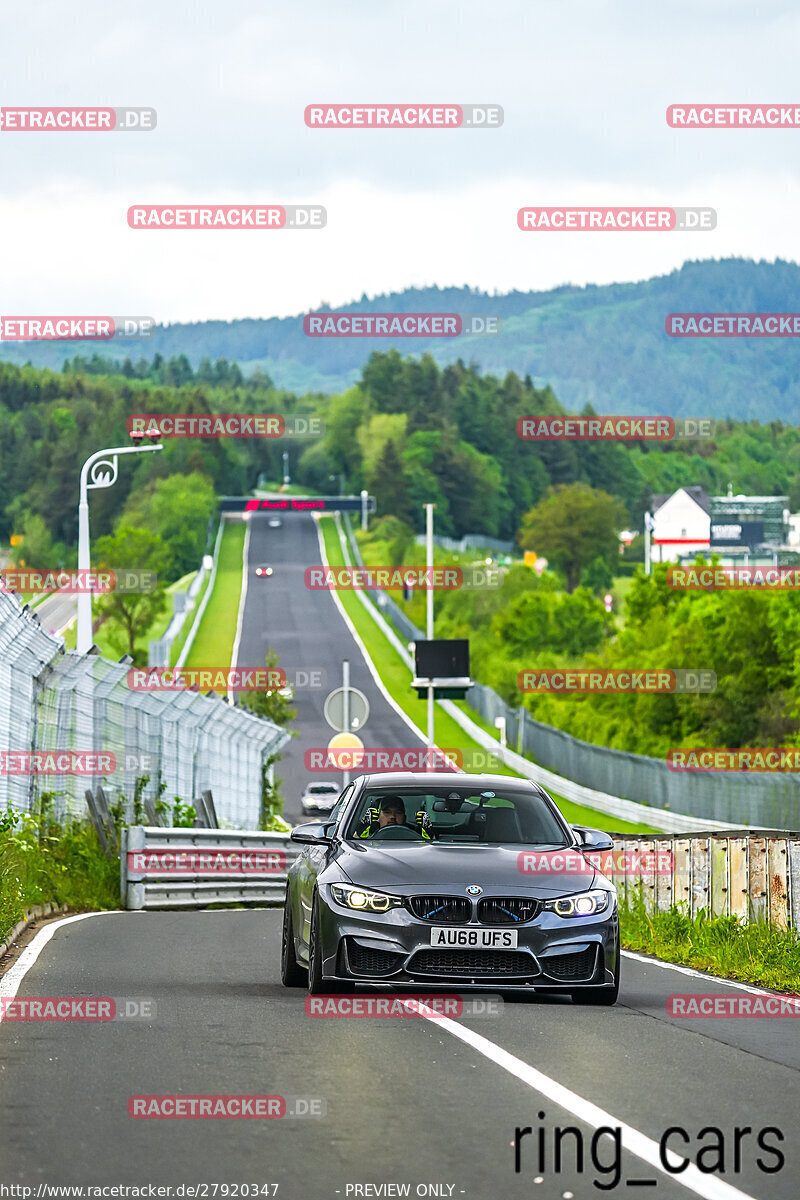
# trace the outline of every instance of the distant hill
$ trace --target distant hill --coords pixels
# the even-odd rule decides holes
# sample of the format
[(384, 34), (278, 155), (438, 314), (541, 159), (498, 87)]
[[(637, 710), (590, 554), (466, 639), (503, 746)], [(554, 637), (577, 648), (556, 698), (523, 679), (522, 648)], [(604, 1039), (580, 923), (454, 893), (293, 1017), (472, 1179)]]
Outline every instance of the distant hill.
[(794, 263), (727, 259), (686, 263), (680, 270), (639, 283), (557, 288), (549, 291), (492, 295), (470, 288), (425, 288), (366, 298), (336, 310), (351, 312), (445, 312), (498, 314), (504, 322), (501, 336), (448, 339), (311, 339), (302, 332), (302, 317), (216, 321), (160, 327), (150, 338), (109, 344), (48, 342), (26, 344), (0, 343), (0, 360), (60, 368), (65, 358), (95, 351), (121, 359), (185, 354), (195, 367), (206, 356), (237, 361), (246, 373), (260, 367), (281, 387), (297, 391), (337, 392), (355, 383), (370, 352), (395, 346), (404, 354), (430, 353), (442, 366), (459, 358), (502, 377), (510, 369), (540, 385), (550, 384), (563, 405), (574, 411), (590, 402), (597, 411), (791, 421), (800, 408), (800, 343), (791, 338), (677, 340), (665, 335), (664, 321), (670, 311), (800, 312), (800, 266)]

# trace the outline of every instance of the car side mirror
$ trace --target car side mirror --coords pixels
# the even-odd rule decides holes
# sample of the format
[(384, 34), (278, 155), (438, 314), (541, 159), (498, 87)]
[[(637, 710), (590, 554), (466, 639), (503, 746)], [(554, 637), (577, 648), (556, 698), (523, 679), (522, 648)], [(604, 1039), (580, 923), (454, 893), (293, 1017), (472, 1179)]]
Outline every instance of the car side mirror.
[(290, 834), (290, 840), (301, 844), (324, 845), (331, 845), (332, 839), (327, 832), (330, 827), (329, 823), (316, 821), (301, 824), (293, 828)]
[(576, 825), (572, 827), (581, 844), (580, 848), (586, 851), (599, 852), (614, 849), (614, 841), (606, 832)]

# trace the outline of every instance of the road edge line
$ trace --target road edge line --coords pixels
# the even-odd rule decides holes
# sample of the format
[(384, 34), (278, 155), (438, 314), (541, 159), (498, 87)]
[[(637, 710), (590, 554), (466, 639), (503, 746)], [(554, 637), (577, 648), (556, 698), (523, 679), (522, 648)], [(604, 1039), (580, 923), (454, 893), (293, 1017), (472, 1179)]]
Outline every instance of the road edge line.
[[(20, 984), (29, 970), (34, 966), (44, 948), (49, 942), (57, 930), (65, 925), (99, 915), (106, 915), (112, 912), (119, 912), (123, 910), (100, 910), (72, 915), (50, 923), (40, 930), (36, 934), (17, 960), (0, 979), (0, 999), (13, 999), (16, 995)], [(0, 1023), (2, 1023), (4, 1006), (0, 1004)]]

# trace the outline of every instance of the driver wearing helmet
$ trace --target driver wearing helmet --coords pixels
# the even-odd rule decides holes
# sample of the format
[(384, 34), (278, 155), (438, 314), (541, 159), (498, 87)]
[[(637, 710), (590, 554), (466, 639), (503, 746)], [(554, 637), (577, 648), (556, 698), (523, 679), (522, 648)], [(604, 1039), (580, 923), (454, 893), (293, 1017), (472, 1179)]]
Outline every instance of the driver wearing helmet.
[(391, 795), (382, 798), (378, 806), (369, 807), (363, 819), (364, 828), (355, 835), (360, 838), (367, 838), (375, 834), (379, 830), (391, 825), (398, 825), (413, 829), (420, 834), (424, 840), (432, 840), (430, 819), (424, 809), (417, 812), (415, 816), (415, 825), (407, 824), (405, 805), (401, 796)]

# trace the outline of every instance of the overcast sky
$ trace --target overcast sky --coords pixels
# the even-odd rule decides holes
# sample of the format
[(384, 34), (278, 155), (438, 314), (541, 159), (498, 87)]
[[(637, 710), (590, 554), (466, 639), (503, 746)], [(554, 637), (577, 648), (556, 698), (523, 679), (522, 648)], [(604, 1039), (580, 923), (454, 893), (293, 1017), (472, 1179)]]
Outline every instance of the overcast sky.
[[(153, 105), (159, 124), (153, 133), (0, 133), (0, 311), (4, 314), (148, 314), (162, 321), (285, 315), (412, 285), (469, 285), (500, 291), (640, 279), (671, 270), (688, 259), (728, 256), (800, 259), (800, 130), (673, 130), (666, 125), (665, 107), (678, 102), (800, 102), (797, 68), (800, 7), (775, 1), (701, 0), (661, 4), (596, 0), (378, 0), (309, 1), (301, 6), (267, 0), (140, 0), (133, 6), (110, 0), (37, 0), (22, 6), (0, 0), (0, 105)], [(706, 233), (521, 233), (515, 225), (518, 207), (543, 204), (711, 205), (718, 211), (718, 228)], [(380, 101), (502, 104), (506, 123), (495, 130), (311, 130), (303, 124), (307, 103)], [(329, 222), (323, 231), (130, 230), (125, 215), (131, 203), (323, 203)]]

